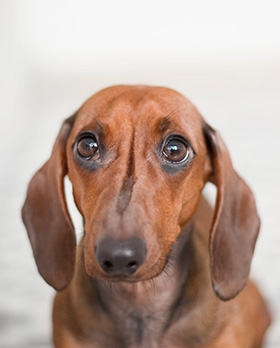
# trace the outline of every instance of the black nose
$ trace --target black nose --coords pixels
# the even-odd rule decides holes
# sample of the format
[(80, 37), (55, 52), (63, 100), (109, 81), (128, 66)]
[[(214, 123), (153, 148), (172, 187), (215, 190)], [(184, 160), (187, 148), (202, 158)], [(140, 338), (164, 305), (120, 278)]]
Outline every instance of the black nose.
[(108, 238), (101, 240), (97, 245), (95, 250), (96, 258), (98, 262), (102, 268), (107, 274), (114, 275), (125, 275), (125, 276), (133, 274), (145, 260), (146, 256), (146, 246), (144, 242), (140, 239), (136, 238), (120, 241)]

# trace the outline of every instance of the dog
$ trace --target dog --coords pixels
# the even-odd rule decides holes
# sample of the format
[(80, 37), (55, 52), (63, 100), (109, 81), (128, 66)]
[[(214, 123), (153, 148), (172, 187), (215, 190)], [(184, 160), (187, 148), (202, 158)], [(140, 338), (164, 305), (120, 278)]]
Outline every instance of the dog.
[[(264, 301), (254, 284), (248, 280), (251, 261), (260, 224), (252, 191), (233, 169), (228, 151), (219, 133), (207, 124), (192, 103), (176, 91), (164, 87), (130, 86), (119, 85), (104, 89), (87, 100), (73, 116), (65, 120), (55, 142), (50, 158), (31, 180), (22, 214), (39, 272), (48, 284), (57, 290), (53, 310), (53, 340), (56, 348), (261, 348), (264, 334), (270, 323), (270, 316)], [(83, 218), (84, 232), (77, 248), (74, 228), (67, 209), (64, 191), (64, 178), (67, 174), (72, 184), (75, 203)], [(218, 188), (214, 210), (203, 196), (202, 191), (207, 182), (211, 182)]]

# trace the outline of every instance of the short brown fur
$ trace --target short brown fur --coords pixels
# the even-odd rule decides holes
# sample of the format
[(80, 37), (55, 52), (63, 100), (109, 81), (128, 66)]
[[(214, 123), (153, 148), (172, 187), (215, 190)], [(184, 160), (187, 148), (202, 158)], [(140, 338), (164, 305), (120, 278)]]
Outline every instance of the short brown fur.
[[(23, 216), (39, 271), (45, 280), (58, 291), (54, 302), (53, 317), (54, 346), (58, 348), (261, 348), (264, 334), (271, 321), (263, 299), (252, 282), (248, 280), (252, 256), (259, 229), (259, 223), (254, 198), (250, 189), (233, 169), (229, 154), (220, 135), (205, 122), (195, 107), (184, 96), (168, 88), (139, 86), (114, 86), (101, 91), (86, 101), (75, 115), (65, 121), (55, 143), (51, 158), (31, 179), (23, 212)], [(111, 276), (105, 273), (96, 260), (95, 247), (104, 237), (124, 240), (137, 237), (146, 242), (147, 252), (145, 262), (130, 276)], [(167, 164), (161, 156), (163, 141), (173, 133), (188, 140), (193, 150), (193, 157), (189, 165), (179, 168), (177, 164)], [(74, 229), (65, 202), (63, 180), (67, 174), (73, 186), (74, 200), (84, 220), (84, 234), (76, 249)], [(101, 158), (80, 163), (76, 152), (76, 136), (83, 131), (94, 132), (100, 144)], [(218, 187), (214, 211), (202, 196), (202, 190), (208, 180)]]

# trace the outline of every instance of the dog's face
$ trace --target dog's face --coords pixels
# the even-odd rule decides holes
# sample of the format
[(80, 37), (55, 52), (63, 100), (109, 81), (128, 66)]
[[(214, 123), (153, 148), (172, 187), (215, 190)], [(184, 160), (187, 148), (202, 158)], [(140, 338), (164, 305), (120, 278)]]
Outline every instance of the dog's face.
[[(72, 183), (75, 202), (84, 219), (85, 234), (84, 241), (84, 253), (86, 272), (93, 277), (115, 280), (139, 281), (155, 277), (162, 272), (171, 249), (181, 231), (181, 227), (189, 221), (197, 208), (205, 182), (211, 180), (218, 188), (217, 202), (210, 237), (211, 274), (215, 291), (223, 300), (235, 296), (246, 284), (259, 224), (251, 191), (233, 170), (228, 153), (220, 137), (203, 120), (194, 106), (180, 94), (170, 89), (139, 86), (116, 86), (101, 91), (88, 100), (71, 119), (66, 120), (59, 134), (50, 159), (35, 175), (30, 184), (23, 214), (39, 270), (46, 281), (59, 290), (65, 287), (71, 279), (74, 266), (75, 240), (73, 227), (66, 207), (63, 189), (63, 178), (67, 173)], [(248, 214), (243, 214), (246, 206)]]
[[(206, 149), (202, 129), (202, 119), (193, 105), (178, 93), (165, 88), (125, 87), (120, 86), (106, 89), (89, 99), (80, 109), (67, 143), (67, 151), (68, 175), (73, 185), (73, 189), (76, 205), (84, 218), (85, 228), (85, 263), (88, 274), (95, 277), (129, 280), (142, 280), (157, 276), (163, 269), (171, 247), (176, 241), (182, 225), (188, 221), (196, 210), (207, 175), (205, 171)], [(142, 264), (135, 272), (107, 271), (102, 263), (110, 262), (114, 268), (112, 260), (108, 257), (100, 261), (96, 257), (105, 239), (124, 242), (131, 239), (139, 239), (143, 242), (136, 246), (144, 255), (140, 256)], [(135, 262), (133, 257), (126, 262)]]

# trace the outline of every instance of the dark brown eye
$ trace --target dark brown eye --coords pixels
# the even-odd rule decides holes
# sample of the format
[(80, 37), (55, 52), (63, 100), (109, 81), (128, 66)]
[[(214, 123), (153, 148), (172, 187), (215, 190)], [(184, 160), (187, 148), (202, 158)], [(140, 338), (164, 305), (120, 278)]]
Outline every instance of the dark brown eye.
[(163, 150), (163, 154), (168, 161), (176, 163), (182, 162), (189, 158), (189, 154), (190, 152), (188, 147), (182, 140), (178, 139), (170, 139), (164, 146)]
[(96, 139), (93, 137), (86, 137), (84, 138), (83, 138), (78, 142), (77, 147), (78, 154), (85, 159), (90, 159), (95, 156), (98, 156), (99, 154), (99, 148)]

